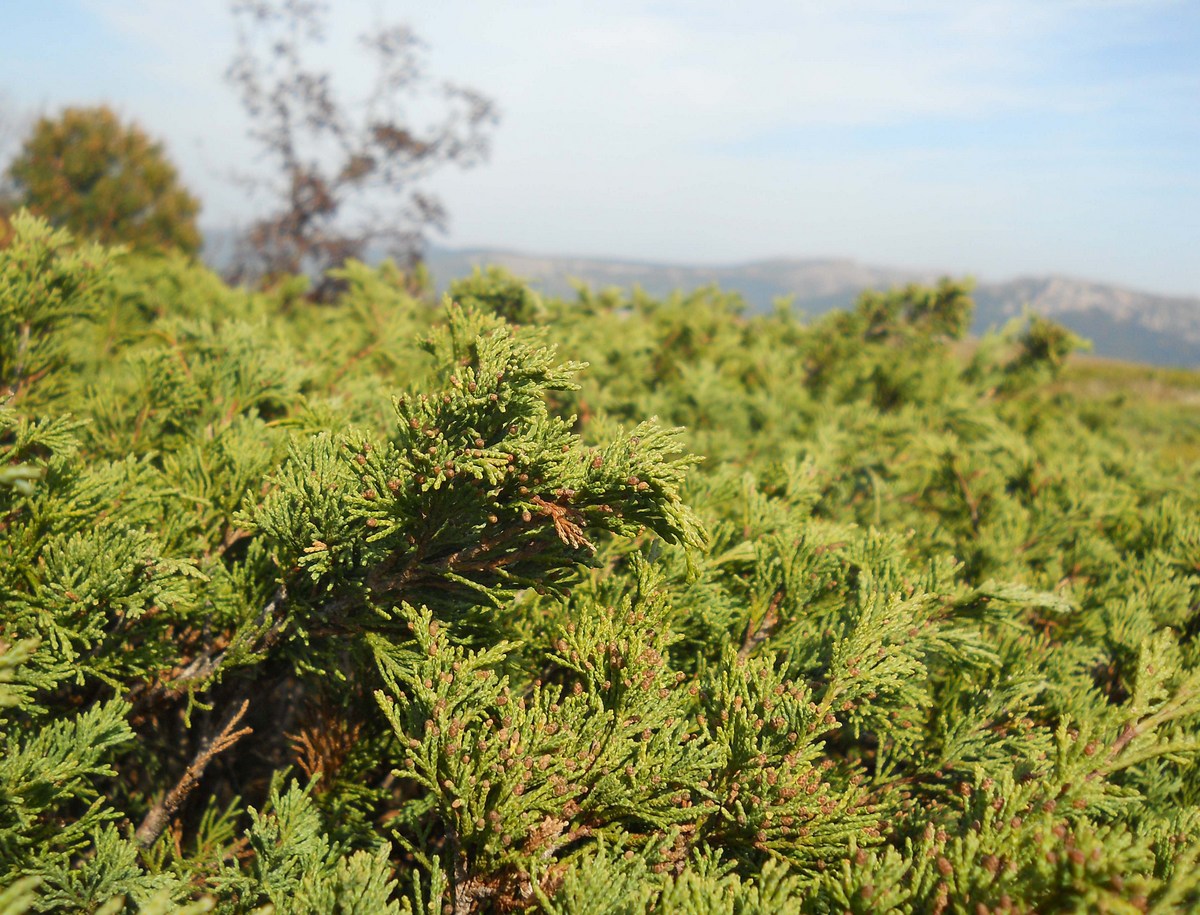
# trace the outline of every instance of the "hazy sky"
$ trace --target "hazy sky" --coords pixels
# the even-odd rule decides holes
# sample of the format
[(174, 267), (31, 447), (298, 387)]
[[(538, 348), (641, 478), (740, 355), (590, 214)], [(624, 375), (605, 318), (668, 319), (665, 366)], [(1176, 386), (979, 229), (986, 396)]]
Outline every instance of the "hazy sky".
[[(364, 63), (351, 42), (356, 30), (380, 19), (406, 21), (428, 42), (431, 72), (474, 86), (494, 97), (503, 115), (487, 165), (445, 174), (434, 182), (452, 217), (444, 244), (497, 246), (540, 252), (702, 262), (781, 256), (845, 256), (872, 263), (948, 270), (991, 278), (1037, 272), (1063, 272), (1166, 292), (1200, 295), (1200, 0), (845, 0), (637, 2), (333, 0), (339, 18), (328, 54), (350, 81), (364, 79)], [(186, 181), (204, 200), (203, 224), (222, 225), (252, 211), (224, 175), (255, 160), (236, 98), (220, 78), (235, 43), (226, 0), (0, 0), (0, 94), (16, 109), (37, 114), (67, 104), (107, 102), (165, 140)]]

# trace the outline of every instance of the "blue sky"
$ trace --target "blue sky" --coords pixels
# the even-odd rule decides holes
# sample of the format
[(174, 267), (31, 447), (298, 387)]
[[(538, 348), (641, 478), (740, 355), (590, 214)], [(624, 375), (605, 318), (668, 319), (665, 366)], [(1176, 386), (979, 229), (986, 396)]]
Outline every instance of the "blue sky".
[[(783, 256), (834, 256), (994, 278), (1055, 271), (1169, 293), (1200, 295), (1200, 2), (1196, 0), (798, 0), (733, 4), (723, 0), (636, 2), (445, 0), (437, 4), (379, 0), (335, 0), (338, 22), (325, 53), (330, 64), (352, 84), (367, 78), (351, 41), (356, 30), (380, 18), (405, 20), (428, 42), (430, 71), (480, 88), (495, 98), (503, 114), (488, 165), (433, 179), (452, 217), (446, 244), (499, 246), (538, 252), (704, 262)], [(0, 35), (0, 113), (36, 114), (74, 103), (108, 102), (164, 140), (188, 183), (204, 200), (203, 223), (216, 226), (249, 216), (253, 207), (225, 176), (256, 161), (236, 99), (219, 77), (233, 50), (234, 36), (225, 0), (5, 0)]]

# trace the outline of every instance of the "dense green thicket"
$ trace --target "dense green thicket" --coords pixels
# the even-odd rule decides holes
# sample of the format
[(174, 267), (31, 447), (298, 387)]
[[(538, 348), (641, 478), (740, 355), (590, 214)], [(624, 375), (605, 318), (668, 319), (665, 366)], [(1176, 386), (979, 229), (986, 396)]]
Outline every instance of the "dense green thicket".
[(177, 255), (139, 260), (85, 247), (24, 218), (0, 259), (0, 465), (0, 912), (431, 912), (794, 912), (1179, 911), (1200, 903), (1200, 655), (1200, 532), (1195, 415), (1181, 407), (1152, 430), (1121, 405), (1066, 396), (1055, 379), (1076, 340), (1040, 320), (962, 352), (971, 301), (956, 284), (865, 296), (854, 310), (808, 324), (787, 310), (749, 318), (735, 298), (711, 290), (661, 301), (584, 290), (574, 302), (547, 301), (497, 272), (458, 281), (442, 309), (413, 299), (396, 270), (347, 266), (337, 302), (314, 307), (298, 281), (261, 294), (232, 289)]

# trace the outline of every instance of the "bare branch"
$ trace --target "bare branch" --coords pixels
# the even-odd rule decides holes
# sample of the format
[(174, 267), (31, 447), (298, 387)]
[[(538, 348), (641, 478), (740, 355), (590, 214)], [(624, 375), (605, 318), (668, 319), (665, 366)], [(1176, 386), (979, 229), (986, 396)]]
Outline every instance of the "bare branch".
[(215, 735), (202, 741), (196, 755), (172, 789), (148, 811), (135, 833), (135, 839), (142, 846), (147, 848), (153, 845), (166, 827), (171, 818), (175, 815), (198, 785), (209, 763), (218, 755), (252, 732), (250, 727), (237, 728), (249, 708), (249, 700), (244, 700), (239, 707), (226, 716)]
[(763, 616), (755, 626), (753, 619), (748, 623), (742, 645), (739, 650), (739, 657), (746, 658), (751, 656), (773, 633), (780, 620), (779, 608), (785, 595), (784, 589), (780, 588), (773, 595)]
[[(305, 271), (316, 277), (352, 258), (363, 258), (382, 246), (389, 255), (410, 266), (420, 260), (427, 232), (444, 229), (446, 214), (440, 200), (418, 187), (430, 174), (449, 164), (470, 168), (487, 157), (489, 133), (497, 118), (492, 101), (474, 89), (432, 82), (423, 70), (423, 43), (404, 25), (379, 25), (358, 39), (377, 67), (373, 84), (364, 99), (347, 99), (338, 93), (333, 75), (314, 68), (306, 58), (308, 47), (323, 40), (328, 5), (310, 0), (238, 0), (230, 7), (239, 24), (239, 47), (226, 72), (253, 124), (251, 132), (277, 176), (242, 176), (241, 183), (252, 192), (271, 198), (271, 211), (253, 224), (246, 236), (248, 250), (234, 274), (237, 280)], [(418, 125), (401, 100), (435, 113), (432, 124)], [(318, 298), (332, 281), (318, 279)]]

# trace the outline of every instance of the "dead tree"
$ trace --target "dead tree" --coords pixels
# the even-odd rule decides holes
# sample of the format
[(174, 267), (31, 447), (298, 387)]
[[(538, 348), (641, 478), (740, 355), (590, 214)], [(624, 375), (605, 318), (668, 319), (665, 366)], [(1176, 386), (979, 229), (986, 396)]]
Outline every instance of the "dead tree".
[(310, 63), (311, 50), (324, 41), (328, 5), (318, 0), (235, 0), (231, 8), (238, 26), (238, 50), (226, 73), (251, 121), (251, 137), (263, 151), (264, 169), (237, 177), (253, 196), (269, 199), (268, 211), (248, 227), (234, 270), (238, 280), (304, 272), (315, 278), (315, 296), (325, 296), (336, 286), (325, 273), (349, 259), (384, 253), (407, 267), (419, 262), (429, 230), (445, 231), (446, 213), (439, 199), (421, 187), (428, 175), (449, 164), (470, 168), (487, 157), (490, 133), (498, 118), (492, 101), (476, 90), (431, 78), (424, 70), (423, 42), (404, 25), (378, 25), (357, 37), (362, 49), (375, 63), (374, 78), (365, 97), (347, 98), (338, 92), (333, 75)]

